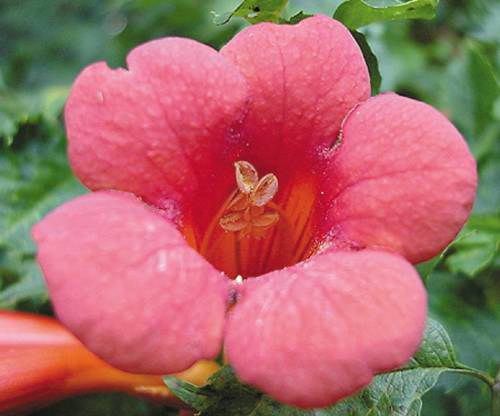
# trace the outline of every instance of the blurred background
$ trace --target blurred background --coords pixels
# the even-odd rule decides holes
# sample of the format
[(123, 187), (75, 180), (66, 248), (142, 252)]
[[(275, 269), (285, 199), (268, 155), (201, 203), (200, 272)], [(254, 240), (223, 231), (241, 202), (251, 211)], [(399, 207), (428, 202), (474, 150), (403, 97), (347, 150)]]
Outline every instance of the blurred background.
[[(246, 23), (236, 18), (224, 26), (215, 26), (212, 12), (221, 13), (232, 10), (239, 1), (210, 0), (0, 0), (0, 307), (51, 314), (50, 304), (34, 259), (34, 248), (29, 237), (30, 227), (47, 211), (78, 194), (85, 192), (71, 174), (66, 161), (65, 140), (60, 114), (69, 86), (83, 66), (98, 60), (105, 60), (112, 66), (122, 66), (127, 51), (140, 43), (162, 36), (184, 36), (193, 38), (219, 48)], [(478, 196), (473, 215), (457, 241), (441, 257), (418, 267), (429, 289), (431, 315), (440, 320), (448, 331), (463, 363), (495, 374), (500, 364), (500, 103), (498, 77), (500, 65), (500, 2), (496, 0), (441, 0), (436, 20), (393, 22), (372, 25), (362, 29), (379, 60), (383, 91), (390, 90), (428, 102), (446, 114), (466, 137), (478, 161), (480, 184)], [(436, 388), (425, 396), (422, 414), (426, 416), (489, 415), (489, 393), (486, 386), (472, 379), (457, 375), (444, 375)], [(167, 415), (169, 411), (136, 399), (110, 394), (70, 399), (35, 414), (37, 415)], [(340, 0), (291, 0), (287, 13), (299, 11), (332, 15)]]

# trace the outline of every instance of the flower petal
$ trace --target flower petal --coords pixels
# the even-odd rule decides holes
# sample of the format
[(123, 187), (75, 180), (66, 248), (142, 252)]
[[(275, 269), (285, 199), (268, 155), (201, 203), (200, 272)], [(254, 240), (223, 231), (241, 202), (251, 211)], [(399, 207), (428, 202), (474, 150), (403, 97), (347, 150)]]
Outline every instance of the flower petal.
[(278, 172), (278, 178), (282, 181), (277, 164), (289, 170), (291, 161), (304, 159), (307, 154), (316, 153), (317, 145), (328, 145), (336, 139), (342, 120), (350, 109), (359, 102), (369, 97), (370, 91), (369, 76), (361, 51), (347, 29), (340, 23), (326, 16), (316, 16), (304, 20), (296, 25), (279, 25), (268, 23), (261, 23), (242, 30), (221, 50), (221, 54), (233, 62), (241, 70), (248, 82), (251, 96), (248, 113), (244, 121), (242, 137), (248, 142), (247, 155), (243, 158), (257, 165), (259, 171)]
[(426, 295), (418, 275), (411, 265), (397, 255), (367, 250), (358, 252), (333, 252), (319, 255), (307, 262), (245, 282), (236, 305), (232, 310), (226, 327), (225, 350), (229, 361), (242, 381), (256, 386), (280, 401), (302, 407), (323, 407), (349, 395), (369, 383), (374, 374), (392, 369), (405, 363), (415, 351), (423, 334), (426, 312)]
[[(231, 171), (234, 159), (229, 149), (234, 141), (231, 136), (232, 125), (242, 117), (247, 96), (245, 81), (237, 69), (211, 48), (191, 40), (178, 38), (164, 38), (141, 45), (132, 51), (127, 59), (129, 69), (111, 69), (103, 62), (90, 65), (78, 77), (73, 86), (65, 110), (65, 118), (69, 142), (69, 154), (72, 167), (82, 182), (92, 190), (113, 189), (131, 192), (161, 207), (171, 199), (178, 200), (195, 197), (201, 192), (217, 192), (218, 188), (213, 189), (212, 183), (226, 182), (233, 178)], [(229, 180), (218, 179), (218, 175)]]
[(164, 374), (184, 370), (199, 359), (216, 357), (220, 349), (227, 295), (227, 280), (189, 246), (173, 225), (153, 210), (131, 195), (119, 192), (98, 192), (78, 198), (58, 208), (34, 228), (34, 237), (39, 246), (38, 259), (43, 270), (58, 317), (89, 349), (114, 366), (127, 371), (154, 374)]
[(438, 254), (456, 235), (466, 220), (472, 208), (477, 182), (475, 163), (461, 135), (441, 113), (426, 104), (394, 94), (385, 94), (370, 99), (354, 110), (344, 122), (342, 143), (330, 162), (330, 167), (325, 188), (330, 187), (331, 191), (326, 193), (332, 202), (329, 211), (329, 223), (334, 224), (335, 238), (350, 241), (361, 247), (380, 247), (398, 252), (414, 263), (426, 260)]

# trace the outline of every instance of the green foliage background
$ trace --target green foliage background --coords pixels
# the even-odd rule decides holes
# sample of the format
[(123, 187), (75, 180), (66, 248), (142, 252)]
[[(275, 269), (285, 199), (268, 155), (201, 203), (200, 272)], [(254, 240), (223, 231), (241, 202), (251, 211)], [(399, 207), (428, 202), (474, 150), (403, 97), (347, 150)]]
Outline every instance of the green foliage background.
[[(122, 65), (127, 51), (141, 42), (167, 35), (188, 36), (220, 48), (246, 22), (235, 15), (226, 25), (214, 25), (212, 10), (220, 17), (237, 8), (239, 1), (217, 0), (24, 0), (0, 2), (0, 307), (50, 313), (50, 304), (34, 258), (34, 247), (29, 237), (30, 227), (49, 210), (85, 190), (72, 175), (66, 161), (64, 132), (60, 112), (71, 82), (84, 66), (98, 60), (107, 60), (111, 66)], [(439, 257), (418, 267), (429, 289), (431, 316), (439, 320), (449, 333), (461, 362), (494, 375), (500, 365), (500, 106), (498, 77), (500, 65), (500, 3), (496, 0), (441, 0), (434, 20), (411, 20), (374, 23), (361, 29), (378, 60), (382, 78), (381, 91), (392, 90), (428, 102), (447, 114), (466, 137), (478, 161), (480, 180), (478, 196), (473, 215), (458, 239)], [(444, 374), (435, 388), (424, 396), (422, 414), (428, 416), (490, 415), (489, 389), (475, 379), (455, 374)], [(118, 395), (98, 395), (69, 400), (42, 411), (37, 415), (108, 415), (171, 414), (171, 411)], [(332, 15), (341, 0), (293, 0), (284, 11), (284, 16), (293, 16), (300, 11), (309, 14), (319, 12)], [(379, 0), (388, 4), (393, 0)]]

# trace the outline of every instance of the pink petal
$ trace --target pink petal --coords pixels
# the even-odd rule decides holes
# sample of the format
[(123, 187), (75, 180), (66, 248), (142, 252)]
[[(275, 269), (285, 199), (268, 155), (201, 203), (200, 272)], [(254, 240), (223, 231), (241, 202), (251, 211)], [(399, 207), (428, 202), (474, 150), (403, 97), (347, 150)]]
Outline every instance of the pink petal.
[(127, 59), (129, 69), (111, 69), (103, 62), (94, 64), (86, 68), (75, 81), (65, 109), (65, 118), (69, 141), (69, 154), (72, 167), (82, 182), (92, 190), (113, 189), (132, 192), (161, 207), (169, 204), (168, 200), (191, 200), (207, 193), (227, 192), (222, 185), (234, 178), (232, 162), (236, 159), (231, 154), (233, 124), (243, 116), (247, 95), (245, 82), (238, 70), (211, 48), (191, 40), (178, 38), (164, 38), (141, 45), (132, 51)]
[(131, 195), (119, 192), (97, 192), (76, 199), (58, 208), (35, 227), (34, 236), (39, 248), (38, 260), (42, 267), (58, 317), (89, 349), (114, 366), (127, 371), (155, 374), (163, 374), (184, 370), (199, 359), (216, 357), (220, 349), (227, 295), (227, 280), (188, 246), (176, 228), (156, 212)]
[(415, 264), (437, 255), (456, 235), (468, 217), (474, 201), (477, 180), (475, 162), (463, 138), (450, 122), (439, 112), (426, 104), (394, 94), (384, 94), (370, 99), (355, 109), (344, 122), (342, 143), (331, 161), (324, 189), (331, 188), (327, 195), (333, 201), (329, 209), (329, 223), (334, 225), (334, 239), (348, 241), (357, 246), (380, 247), (398, 252)]
[(244, 121), (242, 137), (249, 142), (242, 159), (247, 160), (258, 168), (259, 172), (276, 172), (280, 182), (285, 175), (281, 174), (279, 167), (285, 172), (290, 171), (290, 161), (301, 161), (308, 156), (316, 156), (318, 146), (331, 144), (337, 136), (342, 119), (355, 104), (369, 97), (370, 91), (368, 71), (359, 48), (349, 32), (342, 24), (325, 16), (316, 16), (305, 20), (296, 25), (279, 25), (267, 23), (258, 24), (245, 29), (238, 34), (221, 50), (221, 54), (236, 64), (248, 81), (251, 97), (248, 113)]
[(344, 398), (369, 383), (373, 375), (403, 365), (416, 350), (423, 334), (426, 312), (426, 296), (418, 274), (404, 259), (392, 254), (368, 250), (357, 252), (338, 252), (319, 255), (307, 262), (245, 283), (237, 303), (230, 315), (226, 328), (225, 349), (229, 361), (242, 381), (256, 386), (280, 401), (302, 407), (322, 407)]

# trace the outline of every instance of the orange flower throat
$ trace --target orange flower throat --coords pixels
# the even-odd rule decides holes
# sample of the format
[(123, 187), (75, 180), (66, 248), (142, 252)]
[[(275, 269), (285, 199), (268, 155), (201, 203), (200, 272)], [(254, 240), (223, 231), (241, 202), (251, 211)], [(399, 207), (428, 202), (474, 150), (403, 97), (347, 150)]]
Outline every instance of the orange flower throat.
[(308, 177), (296, 177), (290, 180), (278, 194), (278, 178), (274, 173), (268, 173), (260, 177), (255, 167), (247, 161), (238, 161), (234, 163), (236, 188), (223, 203), (208, 225), (201, 233), (201, 242), (193, 244), (198, 251), (217, 268), (233, 278), (239, 275), (246, 277), (256, 276), (277, 269), (294, 264), (310, 256), (317, 249), (313, 237), (312, 213), (318, 192), (314, 182)]
[(279, 221), (280, 217), (278, 211), (272, 208), (272, 202), (271, 202), (278, 190), (278, 178), (272, 173), (267, 174), (259, 180), (257, 171), (249, 162), (243, 161), (239, 161), (235, 163), (235, 171), (236, 181), (238, 189), (236, 193), (228, 202), (224, 215), (219, 219), (219, 224), (225, 231), (238, 233), (238, 238), (249, 236), (260, 238), (274, 225)]

